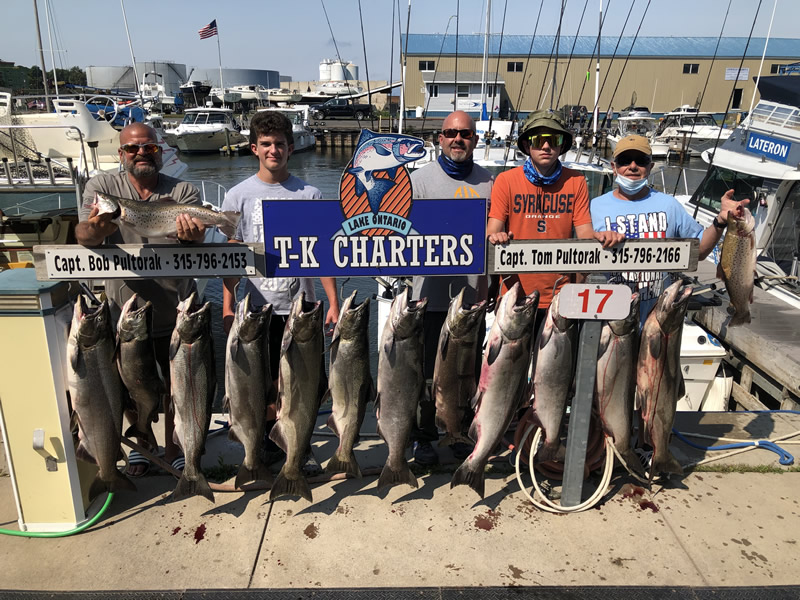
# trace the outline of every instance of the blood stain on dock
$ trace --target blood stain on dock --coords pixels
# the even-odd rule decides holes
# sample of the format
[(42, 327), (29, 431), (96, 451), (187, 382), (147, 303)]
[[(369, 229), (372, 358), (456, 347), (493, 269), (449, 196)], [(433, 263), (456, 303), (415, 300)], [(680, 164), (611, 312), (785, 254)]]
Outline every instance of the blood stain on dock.
[(194, 533), (194, 538), (196, 544), (205, 538), (206, 527), (205, 523), (204, 523), (197, 527)]
[(317, 537), (318, 533), (318, 528), (314, 522), (305, 528), (304, 533), (308, 538), (313, 539)]

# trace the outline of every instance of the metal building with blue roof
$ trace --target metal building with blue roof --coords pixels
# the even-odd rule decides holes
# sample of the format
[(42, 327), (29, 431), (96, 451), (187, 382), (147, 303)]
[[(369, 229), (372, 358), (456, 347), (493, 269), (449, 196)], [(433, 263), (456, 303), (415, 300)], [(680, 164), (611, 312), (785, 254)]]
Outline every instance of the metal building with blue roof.
[[(515, 112), (524, 114), (538, 108), (557, 108), (567, 105), (584, 105), (591, 112), (593, 106), (596, 72), (597, 36), (560, 36), (556, 50), (556, 36), (489, 35), (487, 70), (484, 77), (484, 35), (409, 34), (408, 38), (405, 104), (411, 109), (420, 105), (431, 116), (443, 116), (457, 108), (479, 117), (483, 88), (487, 89), (487, 108), (497, 116), (506, 117)], [(763, 38), (723, 37), (626, 37), (600, 38), (599, 110), (603, 112), (612, 107), (617, 111), (631, 104), (646, 105), (653, 113), (663, 113), (687, 104), (712, 113), (748, 110), (760, 68), (762, 75), (777, 74), (781, 66), (800, 61), (800, 39), (771, 38), (766, 46), (765, 60), (761, 68), (761, 58), (767, 40)], [(405, 47), (405, 35), (401, 47)]]

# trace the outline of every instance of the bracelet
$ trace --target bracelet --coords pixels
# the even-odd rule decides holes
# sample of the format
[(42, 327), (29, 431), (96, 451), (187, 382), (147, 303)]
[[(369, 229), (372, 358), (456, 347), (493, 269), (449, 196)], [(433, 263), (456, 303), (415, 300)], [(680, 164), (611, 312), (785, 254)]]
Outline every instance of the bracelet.
[(716, 215), (712, 221), (713, 226), (717, 229), (719, 230), (723, 230), (727, 228), (727, 222), (725, 221), (724, 220), (721, 224), (718, 220)]

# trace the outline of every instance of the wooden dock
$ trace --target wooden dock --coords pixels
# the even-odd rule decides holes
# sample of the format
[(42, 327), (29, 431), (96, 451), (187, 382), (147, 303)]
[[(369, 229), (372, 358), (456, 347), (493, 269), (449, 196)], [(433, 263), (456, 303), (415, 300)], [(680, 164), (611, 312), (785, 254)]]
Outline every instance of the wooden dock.
[[(309, 123), (309, 127), (314, 131), (317, 141), (317, 148), (321, 149), (334, 148), (352, 148), (356, 146), (362, 129), (368, 129), (378, 132), (390, 132), (397, 131), (397, 119), (375, 118), (358, 121), (354, 119), (330, 119), (320, 120), (312, 119)], [(413, 136), (420, 137), (426, 141), (435, 141), (441, 128), (443, 118), (434, 118), (418, 119), (414, 118), (404, 120), (404, 133)]]

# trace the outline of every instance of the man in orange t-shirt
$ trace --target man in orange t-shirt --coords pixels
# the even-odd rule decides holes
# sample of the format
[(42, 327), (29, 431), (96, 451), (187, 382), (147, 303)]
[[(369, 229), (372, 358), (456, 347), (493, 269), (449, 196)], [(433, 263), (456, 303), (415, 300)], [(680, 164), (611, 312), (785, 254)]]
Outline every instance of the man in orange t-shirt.
[[(591, 219), (588, 192), (584, 176), (578, 171), (562, 167), (558, 157), (572, 146), (572, 136), (563, 120), (553, 112), (543, 110), (531, 113), (523, 124), (517, 143), (521, 151), (530, 156), (525, 164), (498, 175), (493, 186), (487, 230), (488, 241), (494, 245), (507, 243), (511, 238), (524, 240), (547, 239), (570, 239), (574, 228), (576, 236), (583, 239), (597, 239), (607, 248), (624, 238), (615, 232), (594, 232)], [(557, 290), (569, 280), (558, 273), (515, 274), (504, 281), (504, 292), (519, 280), (526, 296), (538, 288), (540, 293), (539, 310), (545, 313), (554, 295), (554, 286), (558, 280)]]

